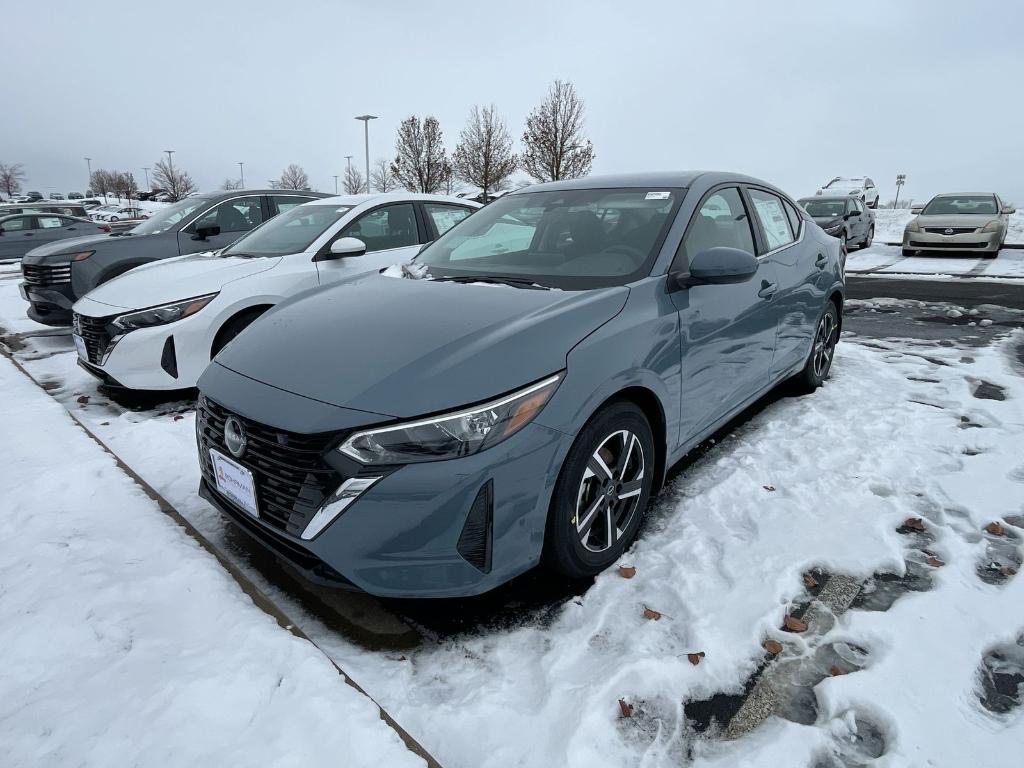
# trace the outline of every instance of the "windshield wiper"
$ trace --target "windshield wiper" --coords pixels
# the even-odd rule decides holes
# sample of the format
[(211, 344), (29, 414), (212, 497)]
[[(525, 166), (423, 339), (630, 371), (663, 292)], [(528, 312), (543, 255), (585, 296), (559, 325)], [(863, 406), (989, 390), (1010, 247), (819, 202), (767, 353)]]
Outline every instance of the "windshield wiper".
[(474, 283), (479, 282), (501, 284), (509, 285), (513, 287), (538, 290), (550, 290), (550, 287), (536, 283), (533, 279), (498, 275), (473, 275), (443, 276), (430, 279), (436, 281), (445, 281), (463, 283)]

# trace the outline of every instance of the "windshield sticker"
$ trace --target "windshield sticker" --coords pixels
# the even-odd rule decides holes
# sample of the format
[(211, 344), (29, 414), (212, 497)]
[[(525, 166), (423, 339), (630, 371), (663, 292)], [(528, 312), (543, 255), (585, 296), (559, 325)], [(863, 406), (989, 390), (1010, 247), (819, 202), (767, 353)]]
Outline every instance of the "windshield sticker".
[(671, 193), (667, 191), (658, 191), (654, 192), (648, 192), (646, 195), (645, 200), (665, 200), (669, 199)]

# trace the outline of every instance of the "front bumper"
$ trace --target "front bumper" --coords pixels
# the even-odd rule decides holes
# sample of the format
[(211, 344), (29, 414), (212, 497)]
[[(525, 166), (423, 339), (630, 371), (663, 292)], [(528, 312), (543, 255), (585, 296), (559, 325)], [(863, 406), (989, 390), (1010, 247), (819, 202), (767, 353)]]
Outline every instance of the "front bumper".
[(57, 326), (67, 326), (71, 324), (72, 316), (71, 308), (75, 299), (70, 283), (66, 284), (42, 287), (26, 282), (22, 282), (19, 287), (23, 299), (29, 302), (26, 316), (35, 321), (46, 325)]
[[(445, 461), (406, 465), (389, 470), (312, 540), (301, 539), (302, 525), (281, 524), (281, 468), (286, 466), (279, 453), (269, 466), (261, 456), (244, 454), (237, 461), (254, 473), (261, 516), (253, 517), (217, 491), (208, 455), (210, 447), (226, 453), (216, 426), (197, 414), (201, 432), (199, 458), (204, 473), (199, 493), (241, 525), (266, 548), (315, 582), (360, 590), (382, 597), (458, 597), (478, 594), (494, 588), (536, 565), (540, 561), (550, 500), (561, 463), (571, 443), (571, 436), (533, 422), (499, 445), (474, 455)], [(485, 527), (489, 556), (486, 565), (470, 563), (463, 542), (472, 510), (486, 485), (489, 499), (489, 525)], [(337, 472), (329, 479), (332, 488), (365, 469), (333, 450), (347, 430), (334, 433), (321, 459)], [(289, 398), (298, 398), (305, 422), (320, 408), (326, 417), (345, 410), (275, 391), (265, 412), (278, 419), (287, 411)], [(311, 487), (304, 484), (293, 505), (297, 510)], [(267, 427), (246, 421), (247, 427), (264, 434)], [(250, 380), (243, 388), (261, 387)], [(253, 402), (243, 393), (239, 403)]]
[(956, 252), (988, 252), (993, 253), (999, 250), (1002, 236), (1002, 232), (972, 232), (948, 235), (922, 231), (918, 232), (904, 232), (902, 248), (917, 250), (930, 250)]

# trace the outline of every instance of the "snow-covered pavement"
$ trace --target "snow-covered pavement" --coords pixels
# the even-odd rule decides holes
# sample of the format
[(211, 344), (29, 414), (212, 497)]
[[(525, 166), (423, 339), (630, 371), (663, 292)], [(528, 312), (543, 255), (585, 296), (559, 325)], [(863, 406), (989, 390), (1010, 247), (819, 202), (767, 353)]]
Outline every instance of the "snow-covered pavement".
[(0, 465), (0, 719), (0, 766), (234, 766), (423, 765), (381, 719), (376, 705), (347, 685), (329, 660), (310, 643), (293, 635), (256, 607), (211, 555), (190, 538), (70, 418), (63, 408), (0, 356), (0, 449), (5, 459)]
[[(1024, 578), (1013, 573), (1021, 564), (1024, 505), (1024, 329), (989, 323), (983, 308), (971, 320), (995, 342), (973, 349), (946, 339), (917, 341), (846, 336), (829, 384), (811, 397), (780, 399), (766, 407), (671, 479), (624, 564), (637, 568), (633, 579), (606, 572), (582, 595), (470, 631), (423, 639), (414, 647), (385, 651), (322, 619), (299, 594), (269, 583), (219, 516), (194, 493), (198, 480), (190, 403), (168, 404), (155, 411), (130, 411), (113, 405), (77, 367), (67, 337), (25, 337), (17, 354), (32, 376), (241, 567), (322, 648), (448, 768), (523, 766), (853, 766), (875, 759), (878, 766), (1017, 766), (1024, 737), (1024, 711), (995, 712), (989, 669), (1015, 680), (1018, 639), (1024, 635)], [(735, 741), (695, 726), (692, 707), (719, 694), (738, 694), (767, 659), (762, 643), (771, 638), (784, 646), (774, 663), (795, 683), (776, 716)], [(865, 591), (850, 611), (798, 633), (781, 631), (783, 619), (812, 598), (802, 576), (813, 569), (865, 580)], [(5, 314), (13, 305), (0, 281), (0, 326), (15, 327)], [(62, 464), (38, 459), (63, 483)], [(983, 530), (1000, 520), (1000, 535)], [(662, 615), (645, 619), (645, 607)]]

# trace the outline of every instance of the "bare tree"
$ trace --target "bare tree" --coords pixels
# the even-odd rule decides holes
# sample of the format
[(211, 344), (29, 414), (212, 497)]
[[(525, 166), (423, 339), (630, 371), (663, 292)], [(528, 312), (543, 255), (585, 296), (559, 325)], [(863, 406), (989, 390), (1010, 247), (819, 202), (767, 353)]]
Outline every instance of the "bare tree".
[(349, 166), (346, 170), (343, 179), (343, 189), (346, 194), (359, 194), (365, 191), (365, 181), (362, 173), (353, 166)]
[(113, 193), (114, 189), (114, 178), (111, 172), (101, 169), (93, 170), (90, 180), (90, 187), (95, 195), (99, 195), (103, 196), (105, 203), (108, 194)]
[(448, 163), (446, 151), (443, 146), (443, 136), (439, 123), (435, 117), (427, 116), (421, 121), (414, 115), (403, 120), (399, 127), (396, 139), (396, 157), (391, 166), (391, 171), (401, 185), (407, 190), (426, 193), (436, 193), (444, 184), (445, 167)]
[(114, 171), (109, 173), (110, 179), (110, 188), (117, 196), (119, 200), (124, 197), (130, 200), (137, 196), (138, 186), (133, 174), (129, 172)]
[(385, 158), (380, 158), (375, 161), (371, 175), (371, 185), (374, 190), (378, 192), (384, 193), (395, 190), (398, 185), (398, 181), (393, 173), (389, 162)]
[(27, 178), (22, 164), (17, 163), (9, 164), (0, 162), (0, 191), (4, 192), (6, 196), (10, 197), (20, 192), (22, 184)]
[(309, 189), (309, 178), (305, 171), (299, 166), (293, 163), (288, 165), (282, 173), (278, 183), (278, 188), (296, 190), (305, 190)]
[(591, 141), (584, 136), (584, 105), (571, 84), (556, 79), (543, 103), (529, 114), (522, 139), (523, 145), (522, 166), (529, 175), (539, 182), (583, 177), (589, 173), (595, 156)]
[(455, 175), (467, 183), (479, 187), (486, 199), (490, 192), (502, 189), (518, 166), (518, 159), (512, 149), (512, 141), (504, 121), (496, 112), (495, 107), (491, 105), (483, 108), (473, 107), (465, 127), (460, 134), (460, 141), (453, 154), (453, 163)]
[(196, 185), (189, 174), (179, 167), (174, 166), (166, 160), (162, 159), (154, 164), (152, 176), (153, 186), (164, 190), (171, 202), (175, 202), (186, 197), (197, 189)]
[(446, 160), (442, 170), (443, 186), (445, 194), (449, 195), (453, 194), (457, 178), (454, 167), (451, 162)]
[(242, 188), (242, 184), (240, 179), (232, 179), (227, 176), (221, 186), (221, 190), (234, 190)]

